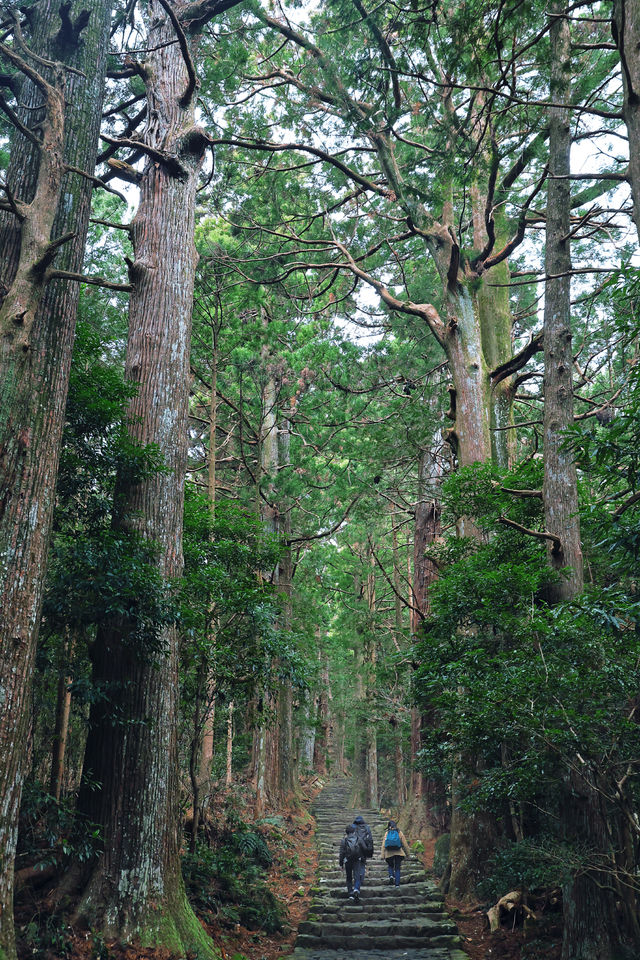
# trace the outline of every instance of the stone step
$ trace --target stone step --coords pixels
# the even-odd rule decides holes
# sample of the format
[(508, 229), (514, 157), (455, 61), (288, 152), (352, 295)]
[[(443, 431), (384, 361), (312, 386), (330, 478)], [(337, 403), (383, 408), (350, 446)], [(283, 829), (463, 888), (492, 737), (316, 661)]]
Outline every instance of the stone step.
[[(416, 879), (412, 881), (401, 877), (400, 889), (407, 894), (426, 899), (441, 899), (441, 895), (434, 884)], [(390, 886), (385, 877), (372, 877), (366, 873), (363, 888), (367, 887), (370, 895), (394, 894), (395, 889)], [(336, 894), (340, 891), (346, 889), (346, 880), (344, 876), (333, 878), (321, 878), (318, 883), (318, 889), (324, 893), (331, 893)]]
[(334, 950), (341, 949), (345, 950), (356, 949), (360, 951), (377, 950), (396, 950), (400, 949), (433, 947), (444, 948), (458, 947), (461, 942), (460, 937), (446, 934), (436, 934), (419, 936), (405, 935), (398, 933), (391, 935), (376, 935), (370, 936), (362, 934), (351, 938), (342, 933), (335, 936), (316, 937), (312, 935), (300, 934), (296, 941), (296, 947), (313, 948), (325, 947)]
[(469, 960), (468, 954), (454, 947), (414, 947), (409, 949), (380, 951), (376, 950), (349, 950), (338, 948), (332, 949), (327, 947), (321, 948), (298, 948), (289, 956), (291, 960)]
[[(320, 902), (316, 902), (308, 917), (321, 919), (328, 918), (338, 915), (347, 919), (351, 916), (380, 916), (380, 902), (367, 897), (365, 889), (362, 895), (360, 902), (356, 903), (349, 898), (339, 901), (324, 899)], [(396, 917), (430, 916), (444, 914), (443, 905), (439, 902), (425, 902), (403, 900), (400, 893), (389, 903), (388, 908), (393, 910)]]
[(342, 936), (350, 940), (362, 937), (374, 937), (401, 936), (421, 938), (430, 938), (441, 934), (454, 935), (458, 932), (454, 923), (441, 915), (433, 918), (425, 917), (389, 917), (382, 919), (373, 919), (362, 914), (358, 916), (353, 916), (345, 922), (341, 917), (323, 921), (307, 920), (301, 923), (298, 930), (299, 934), (311, 935), (319, 938), (328, 939)]

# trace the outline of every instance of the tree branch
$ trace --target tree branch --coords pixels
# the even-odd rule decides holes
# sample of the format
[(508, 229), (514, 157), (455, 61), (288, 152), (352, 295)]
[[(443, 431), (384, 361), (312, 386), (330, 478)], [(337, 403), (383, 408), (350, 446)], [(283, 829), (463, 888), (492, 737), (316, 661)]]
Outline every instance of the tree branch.
[(536, 335), (532, 335), (530, 341), (525, 347), (507, 361), (496, 368), (490, 374), (490, 378), (494, 385), (496, 385), (525, 366), (531, 357), (543, 350), (543, 332), (541, 331)]
[(84, 283), (90, 285), (98, 286), (121, 292), (130, 292), (133, 288), (133, 284), (122, 284), (110, 281), (104, 278), (97, 276), (91, 276), (54, 269), (47, 271), (47, 279), (64, 279), (76, 282)]
[(445, 327), (435, 307), (430, 304), (417, 304), (410, 301), (402, 301), (397, 298), (378, 280), (358, 266), (346, 247), (338, 241), (334, 241), (334, 245), (341, 251), (348, 261), (346, 267), (356, 276), (375, 289), (381, 298), (389, 307), (395, 311), (419, 317), (425, 321), (440, 344), (444, 344), (445, 334)]
[(278, 143), (271, 141), (244, 141), (239, 139), (225, 138), (211, 138), (210, 146), (223, 145), (237, 146), (250, 150), (260, 150), (273, 153), (287, 151), (296, 151), (305, 152), (317, 157), (335, 167), (345, 174), (345, 176), (369, 190), (388, 199), (390, 193), (388, 189), (363, 176), (341, 162), (324, 150), (301, 143)]
[(101, 179), (79, 168), (69, 165), (65, 165), (66, 171), (83, 177), (91, 181), (95, 186), (99, 187), (112, 194), (115, 195), (126, 203), (126, 199), (123, 194), (111, 187)]
[(200, 31), (210, 20), (231, 9), (239, 4), (241, 0), (195, 0), (180, 9), (179, 14), (180, 21), (186, 26), (188, 32), (193, 33)]
[(550, 540), (552, 544), (551, 552), (555, 555), (561, 554), (562, 548), (562, 542), (559, 537), (551, 533), (532, 530), (518, 523), (503, 516), (499, 516), (497, 521), (506, 526), (514, 529), (523, 534), (537, 539)]
[(183, 166), (175, 155), (168, 154), (153, 147), (140, 140), (125, 138), (115, 138), (105, 134), (100, 135), (102, 140), (117, 147), (125, 146), (145, 154), (152, 160), (157, 163), (161, 164), (167, 168), (169, 172), (178, 177), (185, 175), (185, 171)]
[(33, 144), (40, 150), (42, 142), (32, 130), (25, 126), (3, 97), (0, 94), (0, 108), (9, 119), (15, 128)]

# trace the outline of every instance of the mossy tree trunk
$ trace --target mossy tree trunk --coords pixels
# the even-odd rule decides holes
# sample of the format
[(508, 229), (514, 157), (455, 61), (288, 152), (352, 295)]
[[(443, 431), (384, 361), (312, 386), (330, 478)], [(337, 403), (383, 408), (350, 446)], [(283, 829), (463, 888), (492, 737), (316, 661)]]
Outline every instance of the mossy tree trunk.
[[(191, 320), (196, 254), (193, 238), (196, 188), (207, 140), (194, 121), (196, 86), (187, 37), (181, 46), (165, 4), (152, 0), (148, 4), (148, 59), (144, 65), (148, 119), (142, 148), (150, 153), (141, 179), (139, 206), (132, 225), (134, 255), (125, 374), (139, 389), (130, 407), (131, 440), (140, 445), (154, 444), (164, 463), (164, 470), (142, 478), (118, 476), (113, 526), (156, 546), (158, 570), (167, 587), (182, 571), (182, 526), (187, 444)], [(95, 679), (110, 693), (110, 702), (93, 704), (79, 808), (102, 829), (104, 846), (79, 901), (77, 915), (95, 930), (122, 943), (166, 948), (182, 955), (189, 950), (211, 957), (214, 951), (187, 902), (181, 875), (177, 766), (178, 632), (174, 624), (159, 623), (152, 643), (140, 641), (117, 619), (101, 628), (92, 653)], [(191, 5), (174, 2), (171, 12), (179, 17)]]
[[(13, 862), (29, 725), (29, 701), (47, 558), (76, 319), (78, 284), (48, 278), (51, 264), (74, 273), (81, 270), (87, 231), (92, 183), (85, 177), (65, 171), (65, 164), (93, 174), (100, 124), (110, 20), (110, 7), (99, 0), (76, 0), (66, 12), (74, 37), (61, 31), (60, 3), (46, 0), (33, 8), (29, 45), (40, 57), (55, 58), (82, 72), (58, 71), (60, 96), (45, 91), (32, 75), (23, 79), (21, 120), (42, 146), (20, 132), (13, 134), (7, 185), (19, 212), (0, 211), (1, 287), (3, 291), (0, 355), (0, 699), (0, 954), (15, 957), (13, 922)], [(58, 248), (54, 241), (67, 235), (68, 241)]]

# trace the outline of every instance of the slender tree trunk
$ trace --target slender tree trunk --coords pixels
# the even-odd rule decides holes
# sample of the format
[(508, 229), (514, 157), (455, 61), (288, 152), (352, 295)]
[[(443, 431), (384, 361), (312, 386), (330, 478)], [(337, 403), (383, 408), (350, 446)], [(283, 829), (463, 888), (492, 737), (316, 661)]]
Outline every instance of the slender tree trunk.
[[(140, 202), (132, 227), (134, 251), (129, 331), (125, 375), (139, 386), (130, 408), (130, 432), (135, 443), (156, 445), (166, 468), (133, 484), (126, 475), (118, 478), (114, 519), (116, 528), (158, 545), (158, 570), (167, 585), (182, 572), (182, 531), (187, 442), (190, 334), (196, 254), (193, 241), (196, 184), (207, 140), (194, 123), (195, 89), (189, 82), (184, 56), (167, 12), (159, 0), (149, 0), (148, 60), (146, 65), (147, 115), (146, 144), (168, 158), (148, 160), (142, 176)], [(213, 956), (213, 949), (186, 900), (180, 865), (177, 747), (178, 639), (176, 625), (159, 624), (153, 643), (135, 642), (122, 622), (114, 621), (100, 630), (93, 652), (95, 678), (111, 692), (111, 702), (93, 706), (84, 770), (101, 788), (94, 791), (86, 779), (79, 800), (81, 810), (102, 828), (105, 848), (94, 867), (78, 908), (79, 917), (107, 937), (144, 946), (164, 947), (180, 954), (192, 949), (204, 957)], [(172, 4), (178, 15), (184, 2)]]
[(322, 664), (321, 684), (317, 702), (317, 718), (316, 733), (314, 745), (313, 766), (316, 772), (321, 776), (327, 776), (328, 733), (329, 727), (329, 682), (328, 659), (325, 651), (319, 646), (318, 651), (318, 658)]
[(640, 238), (640, 58), (637, 53), (640, 48), (640, 0), (615, 0), (612, 22), (612, 31), (620, 56), (624, 95), (623, 102), (623, 112), (629, 140), (629, 178), (631, 185), (633, 204), (633, 218)]
[[(371, 703), (375, 691), (377, 655), (375, 637), (372, 628), (366, 635), (364, 643), (364, 658), (365, 684), (366, 699), (369, 704), (365, 726), (366, 750), (366, 801), (368, 806), (375, 808), (379, 807), (378, 766), (377, 741), (377, 726), (375, 717), (371, 708)], [(368, 609), (372, 619), (376, 609), (375, 575), (372, 569), (369, 574), (367, 578), (366, 595)], [(375, 562), (372, 549), (368, 553), (372, 568)]]
[[(31, 684), (38, 630), (76, 318), (78, 285), (62, 280), (38, 286), (29, 302), (29, 331), (24, 322), (0, 332), (0, 672), (0, 952), (12, 959), (15, 955), (13, 924), (13, 862), (29, 725)], [(68, 172), (64, 180), (64, 196), (61, 202), (62, 169), (58, 183), (42, 184), (42, 177), (61, 161), (93, 173), (103, 97), (110, 8), (99, 0), (76, 0), (68, 11), (72, 23), (79, 28), (79, 12), (86, 10), (90, 17), (70, 48), (61, 49), (53, 40), (60, 27), (59, 3), (51, 1), (34, 8), (31, 46), (40, 56), (62, 58), (82, 72), (65, 75), (64, 153), (49, 120), (45, 136), (45, 163), (40, 164), (40, 151), (20, 133), (13, 135), (7, 183), (14, 198), (31, 206), (22, 224), (10, 214), (0, 212), (1, 290), (11, 291), (21, 262), (37, 251), (32, 242), (38, 235), (40, 252), (46, 253), (49, 242), (72, 231), (74, 235), (57, 253), (56, 267), (74, 272), (81, 270), (87, 231), (92, 184), (88, 179)], [(35, 130), (42, 119), (42, 92), (27, 80), (20, 96), (26, 107), (22, 118), (26, 126)]]
[[(285, 798), (294, 792), (297, 773), (293, 752), (293, 693), (290, 681), (285, 678), (278, 686), (278, 722), (280, 769), (280, 779), (278, 785), (278, 793)], [(285, 540), (280, 565), (280, 579), (279, 590), (283, 597), (282, 629), (286, 633), (290, 632), (292, 624), (292, 615), (293, 565), (290, 545), (286, 545), (286, 540), (291, 536), (291, 510), (285, 507), (281, 511), (281, 531)], [(290, 422), (284, 419), (278, 433), (279, 453), (279, 464), (284, 465), (290, 464)]]
[(50, 784), (50, 793), (58, 801), (60, 800), (64, 775), (64, 765), (71, 707), (71, 685), (72, 679), (69, 675), (68, 667), (73, 658), (75, 646), (75, 639), (72, 634), (64, 644), (63, 653), (64, 663), (60, 665), (66, 668), (60, 671), (57, 694), (55, 726), (52, 748), (52, 762)]
[[(440, 535), (441, 529), (440, 517), (441, 513), (440, 490), (443, 476), (444, 454), (435, 444), (433, 449), (428, 448), (421, 451), (418, 467), (418, 498), (415, 507), (412, 608), (411, 616), (412, 634), (416, 633), (423, 618), (428, 615), (430, 607), (429, 593), (431, 586), (438, 578), (437, 566), (426, 555), (428, 549)], [(412, 819), (423, 829), (430, 829), (434, 818), (431, 809), (435, 804), (444, 807), (443, 787), (422, 775), (416, 767), (416, 759), (422, 744), (422, 726), (429, 723), (429, 710), (424, 715), (414, 706), (411, 711), (411, 761), (412, 765), (411, 788)]]
[[(217, 392), (218, 352), (215, 337), (212, 352), (211, 375), (211, 390), (209, 414), (209, 450), (208, 473), (208, 498), (211, 515), (215, 517), (217, 489), (216, 484), (216, 440), (218, 397)], [(208, 676), (206, 682), (208, 692), (200, 761), (200, 782), (204, 784), (210, 782), (214, 750), (215, 710), (216, 700), (215, 681)], [(211, 630), (210, 642), (213, 647), (216, 641), (216, 633), (215, 610), (211, 609)]]
[[(544, 380), (544, 471), (543, 494), (546, 530), (560, 538), (560, 547), (549, 547), (549, 564), (555, 571), (568, 567), (568, 576), (562, 576), (550, 592), (550, 603), (569, 599), (581, 591), (583, 586), (583, 567), (578, 510), (576, 471), (571, 451), (564, 447), (565, 433), (573, 421), (572, 351), (570, 285), (570, 164), (571, 132), (569, 107), (550, 107), (549, 170), (546, 234), (544, 340), (545, 375)], [(573, 873), (563, 887), (564, 921), (562, 960), (609, 960), (615, 955), (617, 942), (615, 904), (608, 878), (592, 868)], [(606, 859), (609, 849), (606, 809), (589, 769), (576, 758), (575, 770), (565, 772), (561, 805), (562, 827), (569, 842)], [(554, 1), (550, 6), (551, 75), (550, 98), (556, 104), (568, 104), (571, 99), (571, 43), (569, 22), (564, 4)]]
[[(265, 344), (262, 349), (263, 378), (261, 431), (260, 438), (260, 485), (264, 487), (264, 495), (260, 497), (259, 506), (261, 516), (266, 529), (275, 536), (279, 531), (279, 515), (273, 503), (274, 491), (272, 478), (277, 470), (279, 453), (277, 415), (277, 394), (274, 373), (271, 365), (269, 347)], [(274, 708), (272, 697), (266, 687), (262, 691), (255, 735), (256, 769), (256, 793), (255, 808), (257, 816), (263, 816), (269, 799), (279, 778), (278, 734), (271, 716)], [(267, 330), (269, 322), (267, 311), (263, 309), (262, 314), (263, 329)], [(273, 575), (273, 583), (278, 584), (280, 571), (278, 566)]]
[(235, 701), (231, 700), (228, 707), (227, 728), (226, 755), (226, 766), (225, 785), (228, 789), (231, 787), (233, 780), (232, 762), (233, 758), (233, 724), (234, 702)]
[(302, 720), (299, 743), (299, 753), (300, 757), (309, 768), (313, 768), (315, 742), (316, 738), (316, 700), (310, 696), (308, 692), (305, 692), (303, 701), (301, 706)]
[[(573, 396), (572, 373), (573, 367), (570, 294), (571, 257), (569, 236), (571, 231), (570, 162), (571, 136), (569, 108), (559, 107), (550, 109), (549, 169), (546, 232), (546, 275), (544, 322), (544, 460), (543, 498), (546, 530), (560, 538), (562, 547), (548, 546), (550, 565), (557, 570), (568, 568), (569, 577), (561, 577), (549, 596), (550, 603), (575, 596), (583, 587), (583, 567), (578, 510), (576, 470), (572, 452), (566, 445), (565, 432), (573, 422)], [(551, 8), (551, 38), (554, 51), (551, 58), (551, 95), (553, 102), (569, 102), (571, 75), (569, 24), (562, 14), (563, 5), (555, 2)]]

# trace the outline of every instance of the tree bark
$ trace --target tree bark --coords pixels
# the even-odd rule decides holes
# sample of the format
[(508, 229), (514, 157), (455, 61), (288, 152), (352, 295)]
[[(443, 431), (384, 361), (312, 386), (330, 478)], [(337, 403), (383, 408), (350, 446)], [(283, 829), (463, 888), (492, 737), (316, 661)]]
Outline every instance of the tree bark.
[(234, 702), (232, 699), (228, 706), (227, 729), (226, 752), (226, 762), (225, 785), (228, 790), (231, 786), (233, 781), (233, 768), (232, 764), (233, 756), (233, 724)]
[[(278, 468), (279, 456), (277, 412), (277, 394), (274, 373), (270, 360), (269, 346), (265, 343), (262, 348), (263, 379), (261, 395), (262, 411), (260, 433), (260, 458), (259, 509), (264, 526), (273, 536), (279, 533), (279, 514), (273, 502), (274, 496), (273, 478)], [(264, 816), (267, 803), (279, 778), (279, 738), (271, 715), (276, 706), (266, 684), (260, 696), (257, 727), (255, 733), (256, 774), (255, 783), (256, 792), (255, 809), (257, 818)], [(262, 309), (262, 323), (266, 334), (270, 319), (267, 311)], [(279, 583), (279, 564), (273, 574), (273, 584)], [(269, 664), (269, 674), (273, 664)]]
[[(15, 955), (13, 924), (13, 862), (29, 720), (29, 701), (43, 590), (76, 319), (78, 284), (54, 280), (45, 285), (36, 280), (35, 297), (29, 299), (29, 327), (23, 320), (0, 343), (0, 635), (2, 654), (0, 661), (0, 865), (0, 952), (12, 959)], [(62, 161), (92, 174), (94, 168), (102, 104), (111, 8), (99, 0), (77, 0), (68, 12), (74, 24), (83, 9), (91, 15), (72, 48), (60, 49), (54, 39), (60, 25), (58, 3), (48, 0), (34, 8), (31, 46), (40, 56), (60, 58), (82, 72), (65, 74), (64, 142), (40, 164), (40, 150), (20, 132), (13, 135), (7, 183), (14, 198), (31, 207), (22, 223), (9, 213), (0, 213), (0, 248), (3, 252), (1, 289), (13, 293), (21, 259), (24, 265), (34, 233), (39, 233), (40, 252), (54, 238), (73, 232), (73, 237), (57, 253), (57, 267), (80, 273), (87, 231), (92, 184), (87, 178), (53, 169)], [(42, 120), (42, 92), (27, 80), (20, 95), (25, 106), (21, 118), (31, 130)], [(61, 177), (39, 188), (39, 179), (46, 173)], [(29, 218), (40, 220), (29, 239)]]
[[(139, 389), (130, 406), (130, 434), (136, 445), (155, 444), (165, 468), (136, 482), (125, 475), (118, 476), (113, 526), (158, 547), (157, 567), (166, 585), (181, 573), (184, 482), (186, 468), (191, 320), (196, 254), (193, 240), (196, 187), (207, 139), (194, 123), (195, 93), (171, 18), (159, 0), (149, 0), (148, 60), (145, 66), (148, 119), (144, 144), (158, 152), (146, 165), (141, 179), (139, 207), (132, 225), (134, 255), (125, 374)], [(186, 900), (180, 865), (177, 753), (178, 633), (174, 624), (159, 624), (153, 643), (141, 643), (127, 633), (126, 624), (116, 620), (100, 630), (92, 653), (95, 679), (111, 692), (111, 702), (93, 705), (86, 751), (85, 778), (79, 802), (80, 810), (102, 827), (105, 848), (94, 867), (78, 908), (78, 916), (103, 935), (124, 942), (213, 957), (213, 949)], [(185, 3), (173, 3), (177, 15)], [(101, 787), (92, 790), (88, 776)]]
[(637, 53), (640, 48), (640, 3), (636, 0), (615, 0), (612, 21), (612, 31), (620, 56), (623, 85), (623, 112), (629, 140), (629, 178), (631, 185), (633, 205), (633, 218), (640, 238), (640, 58)]
[[(575, 597), (583, 588), (583, 564), (580, 537), (576, 472), (572, 454), (564, 445), (566, 430), (573, 421), (570, 277), (570, 155), (571, 143), (570, 112), (568, 106), (550, 107), (549, 170), (545, 260), (546, 282), (544, 321), (544, 470), (543, 497), (546, 529), (561, 539), (561, 549), (549, 552), (549, 564), (554, 570), (569, 569), (549, 591), (548, 602), (555, 603)], [(564, 922), (562, 960), (612, 960), (617, 947), (615, 903), (608, 877), (592, 868), (572, 872), (563, 886)], [(588, 767), (577, 756), (575, 769), (565, 771), (562, 785), (561, 826), (567, 841), (582, 851), (587, 850), (606, 860), (608, 853), (607, 814)], [(551, 50), (550, 99), (555, 104), (569, 104), (571, 99), (571, 42), (569, 21), (563, 4), (554, 0), (549, 9)]]
[[(565, 433), (573, 421), (573, 368), (570, 293), (571, 254), (569, 237), (571, 229), (570, 167), (571, 133), (569, 107), (555, 107), (550, 110), (549, 170), (545, 262), (546, 277), (544, 323), (544, 467), (543, 496), (546, 530), (560, 538), (562, 545), (560, 551), (548, 546), (549, 563), (556, 570), (568, 569), (568, 577), (561, 577), (551, 592), (550, 601), (557, 602), (575, 595), (583, 587), (583, 567), (578, 510), (576, 470), (572, 452), (567, 447)], [(561, 15), (562, 5), (557, 3), (552, 6), (551, 40), (554, 50), (551, 60), (551, 97), (553, 102), (568, 103), (570, 96), (571, 70), (569, 24)]]
[(71, 679), (68, 668), (73, 658), (75, 645), (74, 636), (70, 636), (64, 644), (63, 653), (63, 661), (58, 682), (54, 736), (52, 747), (52, 760), (50, 784), (50, 794), (55, 797), (56, 801), (60, 801), (64, 772), (64, 763), (68, 733), (71, 704)]

